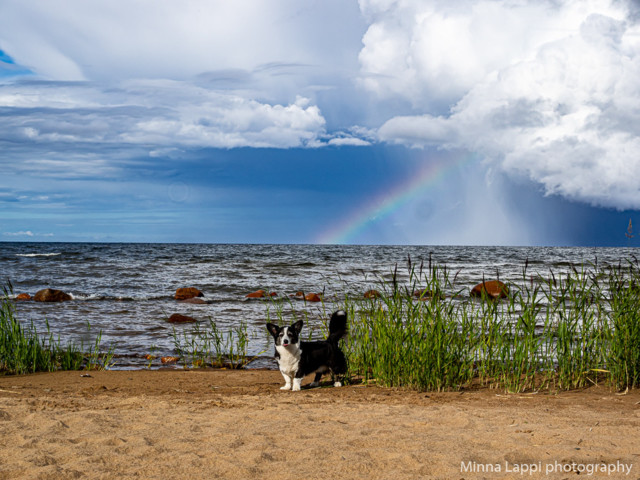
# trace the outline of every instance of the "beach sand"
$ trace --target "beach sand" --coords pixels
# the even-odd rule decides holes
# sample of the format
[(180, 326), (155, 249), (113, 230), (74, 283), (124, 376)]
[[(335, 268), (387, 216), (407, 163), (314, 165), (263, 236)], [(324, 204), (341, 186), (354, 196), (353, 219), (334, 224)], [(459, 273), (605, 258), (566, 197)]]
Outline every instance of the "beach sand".
[[(583, 479), (594, 465), (623, 465), (610, 475), (601, 472), (586, 478), (640, 478), (640, 392), (636, 390), (622, 396), (603, 386), (558, 394), (508, 394), (487, 388), (453, 393), (423, 393), (366, 386), (317, 388), (294, 392), (281, 391), (282, 379), (277, 371), (164, 370), (92, 372), (65, 372), (0, 377), (0, 479), (129, 478), (160, 479), (348, 479), (575, 478), (579, 468)], [(529, 466), (543, 471), (519, 473)], [(632, 468), (628, 475), (621, 468)]]

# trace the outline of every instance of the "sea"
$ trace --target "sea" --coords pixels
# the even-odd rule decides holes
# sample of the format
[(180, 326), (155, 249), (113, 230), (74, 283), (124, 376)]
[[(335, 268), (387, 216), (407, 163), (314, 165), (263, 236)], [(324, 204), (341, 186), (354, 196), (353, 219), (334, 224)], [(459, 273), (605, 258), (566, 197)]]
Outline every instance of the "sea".
[[(11, 282), (13, 294), (28, 293), (33, 296), (39, 289), (54, 288), (70, 294), (74, 300), (60, 303), (15, 302), (16, 314), (21, 323), (34, 325), (39, 332), (49, 331), (64, 344), (71, 341), (91, 348), (100, 332), (102, 350), (112, 349), (114, 355), (112, 369), (159, 368), (159, 357), (177, 355), (175, 338), (188, 338), (194, 330), (194, 324), (172, 324), (167, 321), (169, 316), (178, 313), (196, 318), (199, 328), (208, 328), (212, 321), (223, 332), (244, 323), (249, 335), (248, 355), (257, 357), (248, 367), (273, 368), (271, 339), (265, 327), (265, 322), (277, 320), (278, 312), (285, 322), (297, 320), (302, 315), (311, 328), (320, 326), (330, 313), (339, 307), (346, 297), (360, 297), (370, 289), (383, 289), (395, 279), (402, 285), (409, 283), (409, 271), (438, 265), (455, 275), (456, 289), (464, 293), (483, 280), (498, 279), (506, 282), (520, 280), (526, 262), (528, 275), (555, 275), (590, 264), (617, 265), (636, 255), (636, 248), (555, 247), (324, 245), (177, 244), (111, 243), (52, 243), (0, 242), (0, 278), (6, 287)], [(206, 304), (196, 305), (176, 302), (175, 291), (182, 287), (195, 287), (203, 292)], [(324, 301), (320, 303), (291, 300), (297, 292), (322, 294)], [(278, 294), (264, 299), (248, 299), (246, 295), (259, 289)], [(145, 357), (150, 354), (158, 357), (153, 362)]]

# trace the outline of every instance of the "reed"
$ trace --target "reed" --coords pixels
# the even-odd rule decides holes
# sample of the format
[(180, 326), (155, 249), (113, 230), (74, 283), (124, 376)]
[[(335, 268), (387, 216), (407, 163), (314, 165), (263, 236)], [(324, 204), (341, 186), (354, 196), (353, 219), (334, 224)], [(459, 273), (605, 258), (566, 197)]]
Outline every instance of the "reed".
[(60, 338), (55, 338), (46, 322), (46, 333), (40, 334), (32, 322), (25, 326), (18, 321), (15, 315), (15, 308), (10, 298), (12, 289), (10, 281), (3, 289), (0, 301), (0, 373), (7, 374), (22, 374), (43, 371), (92, 369), (101, 369), (106, 368), (110, 365), (113, 355), (112, 347), (104, 354), (100, 349), (101, 331), (97, 336), (94, 346), (90, 351), (85, 352), (83, 346), (72, 342), (62, 345)]
[(604, 333), (603, 343), (606, 347), (606, 366), (609, 371), (612, 383), (619, 389), (633, 388), (640, 385), (640, 270), (637, 259), (635, 257), (632, 261), (628, 261), (628, 269), (623, 269), (621, 265), (611, 271), (606, 280), (608, 282), (607, 291), (611, 292), (608, 303), (610, 314), (610, 321), (603, 333)]
[(250, 338), (246, 323), (242, 322), (229, 328), (225, 331), (218, 327), (213, 318), (209, 318), (208, 324), (197, 323), (190, 327), (179, 332), (174, 327), (173, 332), (174, 348), (178, 354), (185, 368), (194, 367), (240, 368), (251, 360), (247, 353)]

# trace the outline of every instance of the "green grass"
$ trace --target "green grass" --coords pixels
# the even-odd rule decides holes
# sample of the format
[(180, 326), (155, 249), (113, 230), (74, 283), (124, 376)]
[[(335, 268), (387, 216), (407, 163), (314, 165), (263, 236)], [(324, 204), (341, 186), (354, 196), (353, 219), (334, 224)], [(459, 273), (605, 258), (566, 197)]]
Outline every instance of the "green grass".
[[(549, 271), (549, 276), (529, 275), (525, 264), (519, 281), (508, 284), (510, 292), (508, 299), (471, 298), (467, 288), (462, 288), (446, 267), (432, 266), (415, 268), (408, 262), (409, 281), (401, 286), (397, 281), (397, 268), (390, 283), (381, 281), (375, 287), (382, 295), (374, 300), (347, 296), (340, 307), (348, 312), (350, 334), (342, 344), (348, 359), (350, 378), (392, 387), (406, 387), (419, 390), (455, 390), (480, 385), (503, 389), (510, 392), (569, 390), (603, 382), (620, 391), (640, 386), (640, 270), (637, 259), (615, 267), (599, 267), (597, 263), (559, 275)], [(292, 319), (285, 319), (282, 310), (276, 309), (273, 318), (267, 310), (267, 320), (287, 325)], [(426, 293), (421, 299), (413, 295), (415, 290)], [(288, 311), (297, 320), (302, 314)], [(322, 318), (328, 318), (323, 306)]]
[(10, 283), (3, 291), (0, 300), (0, 374), (23, 374), (44, 371), (94, 369), (102, 369), (108, 367), (114, 354), (110, 348), (105, 354), (100, 351), (101, 332), (98, 334), (94, 345), (88, 352), (84, 351), (83, 346), (72, 343), (62, 345), (59, 336), (57, 340), (50, 331), (47, 322), (47, 331), (43, 333), (38, 333), (32, 322), (24, 327), (16, 318), (14, 304), (10, 298), (11, 286)]
[(252, 359), (246, 355), (249, 342), (249, 336), (246, 323), (243, 322), (224, 331), (218, 327), (213, 319), (209, 318), (208, 326), (197, 323), (188, 329), (184, 329), (179, 334), (174, 327), (173, 334), (174, 347), (179, 356), (181, 362), (186, 368), (191, 367), (241, 368)]

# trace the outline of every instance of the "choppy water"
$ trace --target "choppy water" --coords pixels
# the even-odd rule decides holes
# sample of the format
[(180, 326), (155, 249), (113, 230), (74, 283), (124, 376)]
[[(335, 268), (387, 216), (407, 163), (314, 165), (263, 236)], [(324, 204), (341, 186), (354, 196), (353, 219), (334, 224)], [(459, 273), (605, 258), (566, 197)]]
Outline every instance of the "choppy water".
[[(16, 302), (18, 317), (23, 322), (33, 321), (40, 331), (45, 329), (45, 319), (55, 334), (65, 341), (70, 340), (90, 345), (98, 331), (102, 331), (102, 345), (112, 345), (117, 356), (115, 368), (146, 365), (143, 355), (153, 351), (157, 356), (174, 354), (173, 328), (179, 333), (191, 329), (191, 325), (172, 325), (165, 321), (172, 313), (182, 313), (203, 321), (212, 318), (219, 327), (226, 329), (243, 321), (248, 324), (251, 337), (248, 353), (254, 355), (266, 350), (270, 353), (270, 340), (264, 327), (269, 301), (245, 299), (245, 295), (258, 289), (274, 291), (282, 298), (299, 291), (324, 293), (328, 312), (347, 295), (359, 295), (371, 288), (379, 288), (381, 280), (389, 281), (397, 263), (399, 281), (407, 280), (407, 257), (416, 265), (430, 260), (457, 272), (456, 285), (469, 288), (486, 278), (519, 279), (526, 259), (531, 274), (547, 275), (550, 269), (559, 272), (598, 260), (599, 264), (617, 264), (635, 254), (635, 249), (617, 248), (389, 246), (247, 245), (47, 243), (0, 243), (0, 280), (11, 279), (15, 294), (26, 292), (32, 294), (43, 288), (56, 288), (72, 294), (74, 301), (59, 303)], [(176, 302), (174, 296), (176, 288), (196, 286), (211, 303), (204, 305), (190, 305)], [(295, 309), (308, 311), (310, 320), (320, 320), (323, 305), (298, 302)], [(285, 314), (290, 309), (283, 303)]]

